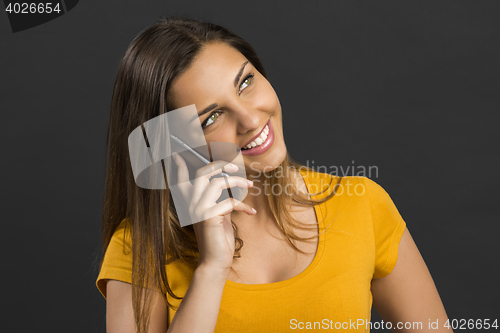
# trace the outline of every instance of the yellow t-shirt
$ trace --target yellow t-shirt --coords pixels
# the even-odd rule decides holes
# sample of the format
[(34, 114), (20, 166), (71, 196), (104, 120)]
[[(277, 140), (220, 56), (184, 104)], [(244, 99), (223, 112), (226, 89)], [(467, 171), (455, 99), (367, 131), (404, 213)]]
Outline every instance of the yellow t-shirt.
[[(356, 332), (368, 332), (372, 305), (371, 280), (389, 275), (396, 263), (399, 243), (406, 225), (386, 191), (368, 177), (342, 177), (337, 190), (337, 194), (323, 204), (315, 206), (320, 232), (329, 225), (328, 231), (320, 236), (316, 254), (312, 262), (304, 271), (290, 279), (268, 284), (240, 284), (227, 279), (223, 293), (215, 332), (288, 332), (304, 329), (308, 331), (331, 329), (341, 329)], [(131, 283), (131, 254), (123, 253), (124, 235), (123, 222), (113, 236), (106, 253), (96, 284), (105, 297), (105, 279), (112, 279)], [(174, 263), (167, 266), (167, 274), (171, 288), (177, 296), (185, 296), (195, 268), (183, 263)], [(319, 199), (329, 194), (340, 178), (326, 174), (301, 170), (309, 192), (313, 194), (326, 189), (331, 182), (330, 190), (311, 198)], [(178, 306), (182, 300), (168, 298), (170, 303)], [(169, 308), (168, 324), (176, 313)]]

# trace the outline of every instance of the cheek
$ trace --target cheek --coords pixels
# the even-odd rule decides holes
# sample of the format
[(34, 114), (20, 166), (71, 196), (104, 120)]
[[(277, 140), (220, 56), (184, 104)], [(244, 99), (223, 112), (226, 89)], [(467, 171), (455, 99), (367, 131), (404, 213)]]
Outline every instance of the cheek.
[(221, 128), (220, 124), (218, 124), (219, 126), (218, 128), (209, 132), (205, 134), (205, 140), (208, 142), (234, 142), (235, 138), (234, 139), (234, 134), (233, 132), (228, 130), (224, 130), (224, 128)]
[(258, 86), (258, 88), (256, 92), (255, 105), (256, 108), (269, 113), (275, 112), (280, 110), (281, 108), (278, 98), (274, 90), (267, 80)]

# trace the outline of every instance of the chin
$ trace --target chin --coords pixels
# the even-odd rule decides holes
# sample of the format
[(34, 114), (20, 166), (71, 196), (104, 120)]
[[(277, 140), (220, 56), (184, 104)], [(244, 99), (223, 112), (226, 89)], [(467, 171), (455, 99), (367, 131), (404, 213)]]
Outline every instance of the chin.
[(283, 142), (282, 147), (281, 147), (274, 149), (268, 152), (267, 156), (261, 158), (263, 159), (254, 159), (245, 161), (246, 174), (254, 176), (259, 176), (266, 172), (270, 172), (274, 170), (280, 166), (285, 159), (287, 152), (286, 147)]

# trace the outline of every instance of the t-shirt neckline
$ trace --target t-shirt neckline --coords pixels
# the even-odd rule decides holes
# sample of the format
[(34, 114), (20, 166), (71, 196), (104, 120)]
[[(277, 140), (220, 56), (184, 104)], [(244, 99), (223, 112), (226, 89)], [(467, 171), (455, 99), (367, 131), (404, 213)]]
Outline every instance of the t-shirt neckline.
[[(318, 224), (318, 230), (320, 234), (318, 242), (317, 250), (312, 262), (310, 263), (308, 267), (294, 277), (284, 280), (276, 282), (260, 284), (248, 284), (235, 282), (228, 279), (226, 279), (225, 288), (231, 288), (256, 291), (257, 290), (265, 290), (278, 289), (289, 286), (303, 279), (312, 273), (319, 264), (323, 255), (325, 244), (325, 233), (323, 232), (325, 223), (322, 207), (325, 203), (322, 203), (314, 206), (315, 213)], [(311, 194), (311, 183), (315, 179), (308, 175), (310, 173), (299, 168), (299, 170), (304, 180), (309, 194)], [(315, 196), (311, 196), (311, 198), (316, 198)]]

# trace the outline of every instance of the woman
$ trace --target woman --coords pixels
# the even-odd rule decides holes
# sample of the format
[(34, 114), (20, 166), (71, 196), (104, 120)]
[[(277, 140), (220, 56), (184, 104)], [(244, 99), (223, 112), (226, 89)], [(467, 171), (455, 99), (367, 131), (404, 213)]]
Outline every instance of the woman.
[[(371, 302), (385, 321), (391, 323), (394, 331), (421, 331), (437, 320), (441, 331), (447, 316), (431, 277), (402, 219), (387, 193), (373, 181), (363, 177), (337, 177), (315, 172), (291, 161), (283, 138), (281, 106), (256, 53), (248, 43), (220, 26), (179, 18), (161, 19), (134, 39), (121, 62), (114, 87), (108, 136), (109, 154), (103, 213), (103, 247), (105, 252), (97, 285), (107, 300), (107, 327), (110, 332), (229, 332), (283, 332), (295, 329), (346, 329), (363, 332), (369, 331)], [(182, 195), (191, 201), (190, 213), (202, 214), (209, 210), (218, 214), (181, 228), (169, 190), (145, 190), (135, 184), (128, 158), (127, 136), (141, 124), (166, 112), (192, 104), (196, 105), (206, 142), (231, 142), (241, 147), (248, 180), (232, 175), (237, 169), (218, 160), (199, 170), (197, 181), (183, 189)], [(227, 201), (210, 206), (227, 186), (224, 182), (209, 179), (223, 169), (227, 173), (229, 186), (248, 189), (248, 194), (241, 202)], [(180, 155), (174, 155), (180, 183), (188, 180), (186, 163)], [(407, 323), (418, 323), (409, 328)]]

